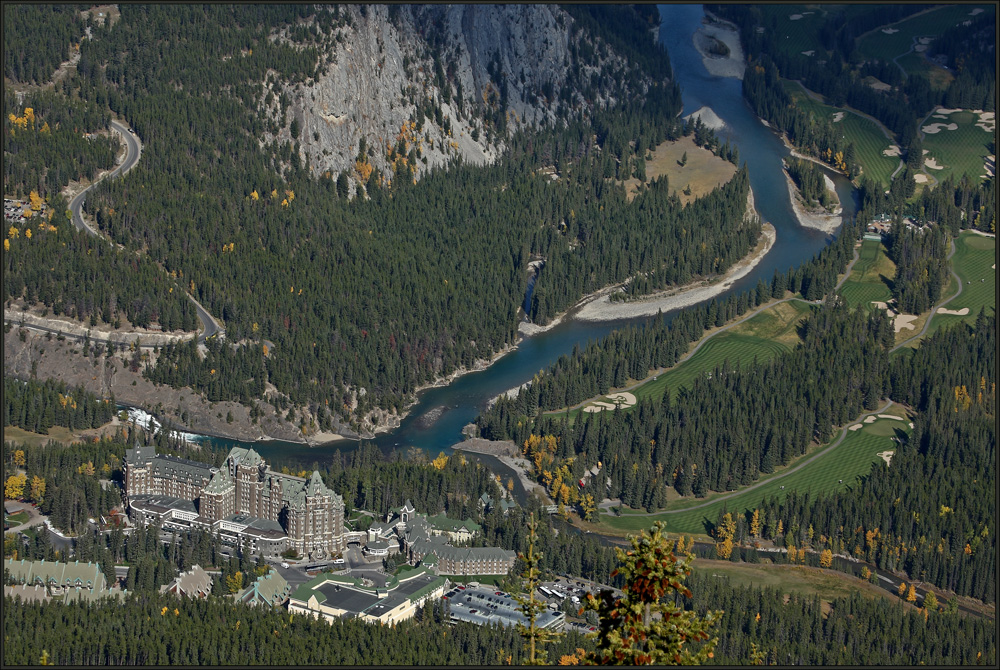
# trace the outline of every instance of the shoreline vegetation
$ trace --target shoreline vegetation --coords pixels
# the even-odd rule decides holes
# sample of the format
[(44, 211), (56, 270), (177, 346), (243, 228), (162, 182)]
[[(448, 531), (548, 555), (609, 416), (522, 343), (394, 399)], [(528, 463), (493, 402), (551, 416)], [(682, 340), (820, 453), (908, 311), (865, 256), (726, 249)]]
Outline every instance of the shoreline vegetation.
[[(497, 352), (488, 359), (477, 359), (471, 368), (461, 368), (415, 389), (414, 398), (399, 414), (391, 414), (360, 436), (364, 440), (397, 429), (419, 401), (416, 396), (428, 389), (446, 386), (465, 374), (482, 371), (518, 347), (520, 340), (552, 329), (571, 318), (586, 321), (612, 321), (654, 315), (658, 312), (684, 308), (713, 297), (725, 291), (759, 264), (776, 241), (776, 229), (765, 221), (758, 245), (745, 257), (732, 266), (726, 274), (715, 280), (701, 280), (626, 303), (611, 303), (609, 295), (620, 288), (620, 283), (583, 297), (571, 308), (559, 314), (544, 326), (524, 321), (518, 324), (519, 339)], [(710, 73), (717, 76), (742, 78), (745, 62), (737, 30), (730, 24), (706, 12), (704, 24), (693, 36), (694, 44)], [(832, 215), (812, 215), (804, 211), (796, 200), (794, 188), (789, 180), (793, 211), (801, 226), (832, 232), (843, 223), (839, 213)], [(352, 437), (330, 432), (322, 432), (303, 437), (297, 441), (313, 446), (321, 446)], [(693, 114), (714, 125), (722, 120), (708, 107), (702, 107)], [(729, 48), (728, 56), (723, 57), (711, 54), (711, 47), (718, 40)], [(755, 212), (752, 188), (748, 197), (748, 213)], [(265, 435), (264, 440), (277, 439)]]

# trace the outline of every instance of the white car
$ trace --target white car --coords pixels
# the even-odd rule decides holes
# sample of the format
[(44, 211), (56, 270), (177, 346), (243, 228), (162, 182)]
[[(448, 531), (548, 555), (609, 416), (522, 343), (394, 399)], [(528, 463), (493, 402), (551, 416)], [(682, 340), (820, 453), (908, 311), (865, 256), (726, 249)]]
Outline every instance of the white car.
[(286, 562), (282, 562), (280, 565), (282, 568), (287, 569), (290, 567), (288, 563)]

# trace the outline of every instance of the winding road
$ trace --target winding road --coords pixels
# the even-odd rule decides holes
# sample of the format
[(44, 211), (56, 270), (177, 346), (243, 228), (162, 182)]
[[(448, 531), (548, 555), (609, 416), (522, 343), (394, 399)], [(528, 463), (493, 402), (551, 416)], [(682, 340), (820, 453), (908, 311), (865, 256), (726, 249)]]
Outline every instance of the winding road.
[[(111, 128), (125, 140), (126, 156), (120, 165), (103, 176), (73, 198), (70, 203), (71, 221), (76, 228), (86, 232), (98, 239), (105, 239), (84, 220), (82, 208), (88, 192), (101, 181), (118, 177), (128, 172), (137, 164), (142, 152), (142, 145), (139, 139), (129, 127), (117, 121), (110, 121)], [(202, 329), (195, 339), (199, 345), (209, 338), (218, 335), (224, 335), (225, 331), (209, 312), (189, 293), (184, 293), (194, 305), (198, 316), (202, 324)], [(23, 327), (43, 332), (48, 332), (83, 341), (86, 336), (65, 333), (58, 326), (48, 327), (37, 325), (24, 324)], [(97, 343), (110, 343), (119, 344), (132, 333), (122, 333), (122, 337), (106, 338), (90, 336), (91, 341)], [(4, 322), (18, 324), (16, 318), (5, 313)], [(150, 349), (157, 345), (139, 345), (143, 348)]]

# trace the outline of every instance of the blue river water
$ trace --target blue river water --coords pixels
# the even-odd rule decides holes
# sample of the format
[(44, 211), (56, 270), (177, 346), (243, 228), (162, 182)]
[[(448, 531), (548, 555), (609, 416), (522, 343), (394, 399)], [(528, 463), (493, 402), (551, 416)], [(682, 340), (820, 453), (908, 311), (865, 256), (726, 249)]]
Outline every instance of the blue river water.
[[(828, 234), (799, 226), (792, 210), (780, 160), (789, 152), (777, 136), (757, 119), (742, 98), (740, 79), (719, 77), (709, 74), (693, 44), (693, 36), (705, 15), (700, 5), (660, 5), (662, 20), (660, 39), (670, 53), (672, 66), (683, 92), (684, 116), (707, 105), (726, 123), (718, 135), (739, 148), (740, 162), (748, 165), (758, 213), (776, 227), (777, 239), (772, 249), (756, 268), (720, 297), (752, 287), (762, 278), (769, 282), (775, 270), (784, 271), (805, 263), (832, 240)], [(433, 456), (463, 439), (460, 431), (486, 407), (490, 399), (525, 382), (579, 345), (600, 339), (626, 322), (586, 322), (569, 319), (550, 330), (522, 340), (518, 347), (481, 372), (465, 374), (447, 386), (425, 390), (396, 430), (378, 436), (373, 442), (384, 451), (417, 447)], [(343, 440), (315, 447), (280, 440), (250, 443), (209, 437), (212, 447), (251, 446), (267, 459), (276, 462), (298, 462), (304, 465), (321, 464), (332, 451), (357, 449), (358, 441)], [(847, 217), (856, 212), (855, 191), (844, 177), (828, 171), (835, 184)], [(492, 466), (496, 459), (485, 459)]]

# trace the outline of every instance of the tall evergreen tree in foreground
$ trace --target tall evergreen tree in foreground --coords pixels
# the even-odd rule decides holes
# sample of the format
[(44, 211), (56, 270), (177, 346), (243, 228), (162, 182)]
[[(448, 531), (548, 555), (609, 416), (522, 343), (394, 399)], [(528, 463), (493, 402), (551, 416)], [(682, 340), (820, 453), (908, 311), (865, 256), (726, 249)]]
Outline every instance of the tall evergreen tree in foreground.
[[(599, 600), (589, 593), (583, 610), (596, 610), (600, 619), (596, 650), (585, 655), (585, 662), (603, 665), (690, 665), (702, 663), (714, 657), (713, 650), (719, 638), (708, 639), (708, 630), (720, 620), (723, 611), (707, 611), (704, 617), (663, 598), (675, 592), (689, 598), (693, 595), (683, 582), (691, 572), (691, 557), (678, 561), (664, 533), (664, 524), (658, 521), (648, 534), (644, 531), (637, 537), (631, 537), (632, 550), (615, 549), (621, 565), (611, 575), (622, 574), (625, 580), (622, 597), (616, 598), (610, 590), (603, 591)], [(706, 641), (702, 646), (689, 643)]]

